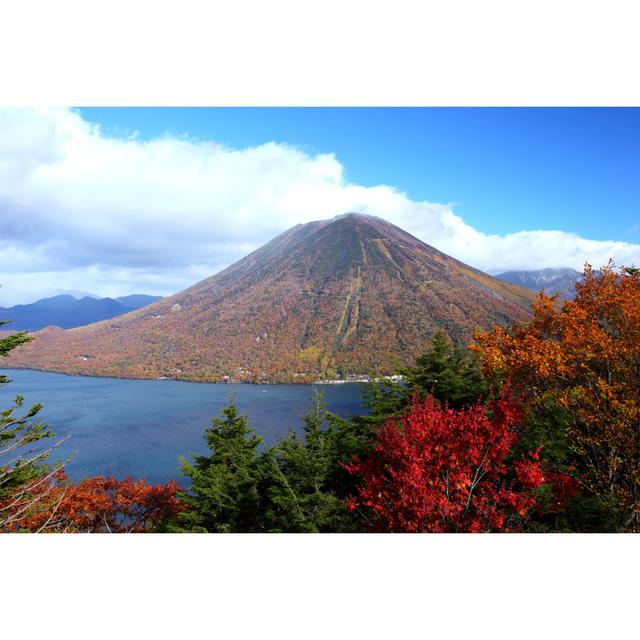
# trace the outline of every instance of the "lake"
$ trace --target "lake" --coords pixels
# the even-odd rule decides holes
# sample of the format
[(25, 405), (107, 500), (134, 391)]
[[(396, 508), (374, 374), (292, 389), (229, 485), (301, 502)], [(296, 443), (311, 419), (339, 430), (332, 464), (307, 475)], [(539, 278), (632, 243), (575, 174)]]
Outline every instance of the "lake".
[(248, 415), (250, 426), (260, 434), (269, 446), (290, 429), (301, 431), (302, 423), (300, 416), (309, 406), (315, 389), (322, 391), (329, 410), (341, 416), (366, 413), (360, 404), (362, 386), (357, 384), (321, 385), (267, 385), (194, 383), (170, 380), (132, 380), (75, 376), (26, 370), (1, 370), (13, 380), (10, 384), (0, 386), (0, 410), (6, 409), (17, 394), (25, 395), (25, 408), (39, 401), (45, 405), (38, 417), (49, 424), (58, 437), (71, 436), (57, 451), (56, 458), (76, 451), (75, 457), (66, 467), (68, 475), (75, 480), (94, 475), (112, 475), (120, 480), (127, 476), (142, 477), (155, 484), (174, 479), (185, 484), (185, 479), (180, 475), (178, 457), (192, 453), (202, 454), (208, 451), (202, 432), (226, 404), (232, 393), (241, 412)]

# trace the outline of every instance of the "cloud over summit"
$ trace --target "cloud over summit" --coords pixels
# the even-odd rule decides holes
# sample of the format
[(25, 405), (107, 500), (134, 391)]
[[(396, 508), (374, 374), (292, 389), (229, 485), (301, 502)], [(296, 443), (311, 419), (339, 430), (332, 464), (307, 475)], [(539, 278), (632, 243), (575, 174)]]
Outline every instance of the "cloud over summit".
[(7, 305), (26, 301), (59, 289), (82, 289), (109, 296), (135, 292), (165, 294), (177, 291), (235, 261), (290, 226), (355, 210), (383, 217), (450, 255), (488, 272), (567, 265), (579, 269), (586, 260), (600, 266), (612, 256), (618, 263), (640, 262), (640, 245), (622, 242), (588, 240), (566, 231), (532, 230), (501, 236), (484, 234), (465, 223), (448, 205), (413, 201), (391, 185), (367, 187), (348, 182), (339, 159), (331, 154), (312, 154), (288, 145), (271, 142), (253, 148), (233, 149), (212, 142), (172, 136), (149, 140), (110, 137), (68, 109), (38, 110), (0, 109), (0, 284), (0, 300)]

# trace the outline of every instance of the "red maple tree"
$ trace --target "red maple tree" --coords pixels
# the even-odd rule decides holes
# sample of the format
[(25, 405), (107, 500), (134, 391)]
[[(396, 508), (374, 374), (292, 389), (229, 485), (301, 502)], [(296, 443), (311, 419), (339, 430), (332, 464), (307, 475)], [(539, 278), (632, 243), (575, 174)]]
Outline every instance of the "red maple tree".
[(347, 501), (347, 506), (373, 512), (372, 529), (402, 532), (470, 532), (519, 530), (537, 503), (533, 492), (545, 481), (537, 451), (515, 457), (514, 450), (524, 414), (507, 390), (496, 401), (456, 410), (441, 405), (431, 396), (420, 402), (416, 398), (410, 411), (397, 422), (389, 420), (377, 435), (372, 452), (368, 459), (344, 465), (349, 472), (362, 477), (357, 494)]

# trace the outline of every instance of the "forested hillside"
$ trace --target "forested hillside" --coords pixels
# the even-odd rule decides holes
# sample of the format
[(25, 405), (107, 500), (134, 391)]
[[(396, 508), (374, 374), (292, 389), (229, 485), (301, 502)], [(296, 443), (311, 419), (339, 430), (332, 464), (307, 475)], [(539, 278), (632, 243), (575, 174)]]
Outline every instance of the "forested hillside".
[(150, 378), (165, 377), (197, 381), (302, 382), (353, 375), (392, 374), (398, 367), (407, 366), (422, 352), (436, 331), (442, 331), (456, 344), (468, 345), (474, 332), (530, 317), (531, 292), (501, 281), (457, 261), (380, 218), (358, 214), (348, 214), (331, 219), (295, 226), (237, 263), (185, 291), (118, 318), (67, 331), (48, 329), (39, 333), (36, 341), (17, 350), (10, 358), (10, 365), (76, 374)]

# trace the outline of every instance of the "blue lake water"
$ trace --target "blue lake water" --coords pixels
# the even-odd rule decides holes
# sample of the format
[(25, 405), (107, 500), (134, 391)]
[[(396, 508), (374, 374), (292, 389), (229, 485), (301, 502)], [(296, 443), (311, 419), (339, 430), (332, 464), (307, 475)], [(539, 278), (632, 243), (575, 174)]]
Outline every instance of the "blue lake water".
[(248, 415), (250, 426), (260, 434), (269, 446), (290, 429), (300, 431), (302, 424), (300, 416), (308, 408), (315, 389), (322, 391), (329, 409), (338, 415), (361, 414), (366, 411), (360, 406), (361, 386), (357, 384), (325, 385), (282, 385), (206, 384), (167, 380), (130, 380), (74, 376), (25, 370), (3, 370), (13, 381), (9, 384), (0, 386), (0, 410), (6, 409), (17, 393), (25, 396), (25, 408), (39, 401), (45, 405), (38, 417), (50, 425), (58, 437), (71, 436), (56, 452), (56, 458), (75, 452), (74, 458), (66, 467), (68, 475), (76, 481), (84, 476), (112, 475), (119, 479), (128, 476), (143, 477), (154, 484), (174, 479), (185, 484), (185, 479), (180, 475), (178, 457), (192, 452), (202, 454), (208, 451), (202, 432), (226, 404), (232, 393), (241, 412)]

